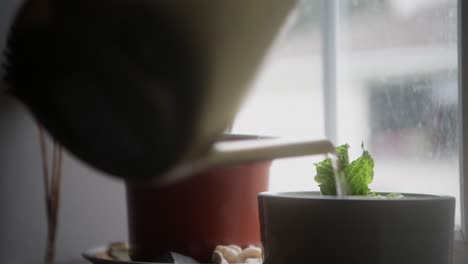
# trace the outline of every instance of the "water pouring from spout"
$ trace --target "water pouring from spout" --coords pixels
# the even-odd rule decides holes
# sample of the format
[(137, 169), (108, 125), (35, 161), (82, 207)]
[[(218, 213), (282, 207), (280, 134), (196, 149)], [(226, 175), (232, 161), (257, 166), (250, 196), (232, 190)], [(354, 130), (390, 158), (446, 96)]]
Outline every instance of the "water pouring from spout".
[(338, 157), (335, 150), (331, 153), (326, 154), (331, 161), (335, 181), (336, 189), (336, 194), (338, 198), (343, 198), (348, 194), (347, 189), (346, 181), (345, 181), (342, 169), (342, 166)]

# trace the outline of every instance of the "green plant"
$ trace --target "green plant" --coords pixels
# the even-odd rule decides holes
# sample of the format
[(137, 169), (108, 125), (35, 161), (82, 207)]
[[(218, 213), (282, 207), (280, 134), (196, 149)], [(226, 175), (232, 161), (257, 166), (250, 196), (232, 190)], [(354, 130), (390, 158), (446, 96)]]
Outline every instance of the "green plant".
[(315, 164), (317, 174), (314, 179), (319, 184), (320, 190), (322, 195), (337, 195), (335, 172), (341, 177), (343, 183), (342, 186), (346, 195), (351, 195), (368, 196), (380, 198), (402, 198), (401, 194), (393, 193), (386, 196), (384, 196), (370, 191), (369, 184), (373, 182), (374, 174), (374, 160), (370, 154), (369, 151), (364, 148), (364, 144), (361, 145), (363, 151), (360, 157), (350, 163), (349, 155), (349, 151), (350, 146), (346, 144), (336, 147), (337, 164), (335, 169), (331, 158), (327, 158), (321, 162)]

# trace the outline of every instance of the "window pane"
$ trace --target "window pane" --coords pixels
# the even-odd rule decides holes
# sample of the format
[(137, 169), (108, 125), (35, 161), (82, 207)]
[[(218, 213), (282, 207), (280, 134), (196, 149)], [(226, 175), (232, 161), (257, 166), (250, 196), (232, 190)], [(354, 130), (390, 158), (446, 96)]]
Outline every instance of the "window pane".
[[(457, 0), (339, 0), (339, 16), (337, 62), (337, 135), (339, 144), (348, 143), (352, 146), (350, 153), (353, 158), (359, 155), (362, 141), (375, 157), (375, 178), (370, 188), (375, 191), (408, 192), (446, 194), (459, 198), (459, 183), (457, 109)], [(284, 39), (275, 45), (256, 82), (252, 93), (235, 122), (233, 132), (298, 137), (318, 138), (324, 136), (324, 113), (322, 79), (321, 14), (325, 13), (320, 0), (302, 0), (298, 6), (296, 23), (290, 28)], [(272, 169), (271, 190), (318, 190), (313, 178), (315, 172), (313, 163), (322, 157), (276, 161)], [(460, 213), (457, 205), (456, 223), (460, 224)]]
[[(361, 141), (365, 142), (366, 146), (375, 157), (375, 179), (371, 189), (378, 191), (416, 192), (452, 195), (459, 199), (458, 133), (457, 120), (457, 0), (350, 0), (340, 2), (339, 60), (338, 83), (338, 138), (340, 143), (347, 142), (351, 144), (354, 155), (358, 155)], [(461, 223), (457, 206), (457, 223)]]
[[(291, 137), (324, 138), (324, 121), (321, 56), (320, 47), (321, 35), (320, 28), (320, 1), (305, 0), (300, 2), (293, 18), (292, 23), (283, 37), (274, 46), (256, 81), (249, 97), (234, 123), (233, 133), (242, 133)], [(314, 174), (314, 168), (313, 163), (317, 158), (306, 158), (304, 159), (292, 159), (275, 162), (272, 168), (270, 180), (270, 190), (293, 190), (298, 189), (305, 190), (310, 189), (314, 190), (318, 189), (313, 180)]]

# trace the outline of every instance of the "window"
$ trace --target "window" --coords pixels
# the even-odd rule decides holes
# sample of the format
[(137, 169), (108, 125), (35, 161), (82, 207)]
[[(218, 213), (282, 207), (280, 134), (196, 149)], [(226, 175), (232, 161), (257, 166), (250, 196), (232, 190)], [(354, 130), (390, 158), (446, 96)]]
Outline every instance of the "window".
[[(232, 131), (236, 133), (241, 133), (304, 138), (321, 138), (325, 137), (324, 116), (324, 106), (322, 82), (321, 25), (320, 19), (321, 1), (301, 1), (292, 17), (292, 24), (281, 40), (274, 45), (255, 84), (247, 101), (241, 110), (234, 124)], [(272, 167), (270, 181), (270, 189), (275, 191), (298, 190), (319, 190), (313, 180), (314, 172), (313, 162), (319, 161), (320, 157), (308, 157), (304, 158), (281, 160), (275, 162)]]
[[(365, 141), (376, 161), (376, 176), (372, 188), (381, 191), (415, 192), (454, 195), (459, 202), (458, 128), (457, 19), (457, 0), (393, 0), (389, 1), (361, 0), (359, 1), (340, 1), (339, 48), (337, 98), (337, 113), (338, 141), (351, 141), (355, 147), (361, 140)], [(360, 110), (352, 110), (354, 101), (347, 99), (351, 96), (359, 96), (361, 106)], [(461, 221), (459, 206), (457, 206), (456, 225), (460, 225)]]
[[(349, 153), (354, 157), (359, 154), (362, 140), (375, 158), (375, 179), (370, 188), (376, 191), (414, 192), (453, 195), (460, 201), (458, 119), (458, 103), (457, 0), (302, 0), (295, 12), (295, 21), (281, 41), (275, 44), (249, 97), (234, 123), (233, 132), (255, 134), (315, 138), (329, 136), (338, 144), (349, 143), (352, 148)], [(313, 163), (323, 157), (308, 157), (276, 161), (272, 168), (270, 189), (274, 191), (297, 190), (319, 190), (313, 180), (315, 173)], [(460, 206), (457, 205), (456, 225), (461, 225)]]

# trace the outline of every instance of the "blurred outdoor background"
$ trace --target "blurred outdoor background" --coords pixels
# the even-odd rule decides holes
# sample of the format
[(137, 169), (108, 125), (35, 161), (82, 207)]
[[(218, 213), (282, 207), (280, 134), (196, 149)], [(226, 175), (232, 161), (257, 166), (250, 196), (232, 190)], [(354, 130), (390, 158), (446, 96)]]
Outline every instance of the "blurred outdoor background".
[[(337, 16), (336, 47), (333, 52), (336, 56), (336, 107), (331, 114), (336, 116), (336, 144), (351, 144), (350, 158), (357, 158), (361, 153), (361, 141), (375, 158), (375, 177), (370, 189), (378, 191), (448, 194), (459, 198), (458, 126), (457, 39), (457, 0), (340, 0), (334, 10)], [(325, 117), (330, 115), (324, 111), (325, 98), (323, 76), (324, 37), (329, 29), (325, 24), (323, 0), (302, 0), (283, 39), (276, 43), (255, 84), (254, 88), (233, 127), (233, 132), (303, 138), (323, 138), (325, 134)], [(319, 190), (313, 179), (315, 175), (314, 163), (324, 158), (321, 156), (278, 161), (273, 165), (270, 189), (274, 191), (309, 190)], [(456, 224), (460, 224), (460, 212), (457, 204)]]

